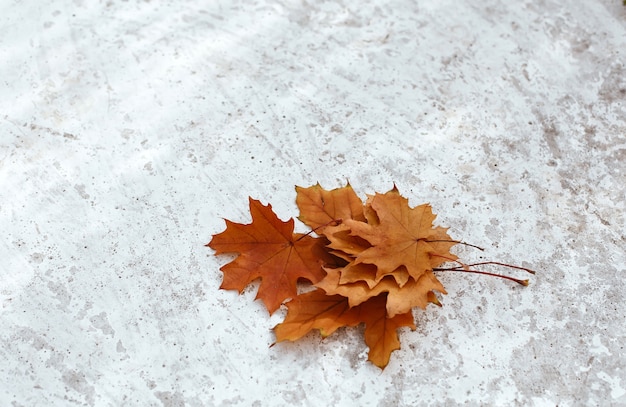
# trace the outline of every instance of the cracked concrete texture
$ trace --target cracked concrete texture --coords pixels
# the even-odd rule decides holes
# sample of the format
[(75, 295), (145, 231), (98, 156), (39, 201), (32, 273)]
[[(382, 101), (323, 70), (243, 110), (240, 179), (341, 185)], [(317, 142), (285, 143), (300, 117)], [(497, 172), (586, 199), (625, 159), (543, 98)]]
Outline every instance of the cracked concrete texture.
[[(2, 94), (0, 101), (0, 302), (0, 399), (3, 405), (372, 405), (626, 405), (625, 298), (626, 12), (618, 1), (426, 2), (395, 1), (347, 2), (92, 2), (60, 0), (49, 4), (0, 2), (0, 42)], [(359, 195), (389, 190), (394, 182), (413, 205), (428, 201), (453, 236), (487, 248), (484, 254), (460, 247), (456, 254), (469, 261), (487, 258), (527, 266), (539, 271), (526, 289), (502, 281), (459, 274), (439, 274), (448, 292), (443, 307), (416, 313), (417, 331), (401, 330), (401, 346), (383, 372), (368, 363), (361, 328), (342, 330), (323, 341), (313, 334), (298, 342), (273, 346), (271, 327), (281, 320), (284, 310), (271, 317), (255, 299), (255, 285), (240, 295), (218, 290), (224, 258), (215, 258), (203, 244), (224, 227), (221, 217), (248, 223), (247, 195), (270, 203), (283, 220), (296, 215), (293, 186), (320, 183), (328, 189), (343, 185), (348, 178)]]

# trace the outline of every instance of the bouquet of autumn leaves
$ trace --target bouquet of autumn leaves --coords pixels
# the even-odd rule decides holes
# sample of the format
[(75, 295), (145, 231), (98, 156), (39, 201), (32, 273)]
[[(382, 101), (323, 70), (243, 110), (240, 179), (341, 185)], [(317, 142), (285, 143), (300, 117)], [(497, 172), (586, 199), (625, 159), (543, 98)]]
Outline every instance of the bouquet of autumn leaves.
[[(223, 282), (220, 288), (242, 291), (253, 280), (262, 279), (257, 294), (271, 314), (288, 300), (285, 320), (274, 328), (277, 342), (298, 340), (314, 329), (325, 338), (341, 327), (365, 324), (365, 341), (369, 348), (369, 360), (382, 369), (388, 364), (392, 352), (400, 348), (397, 329), (405, 326), (416, 329), (412, 311), (415, 306), (424, 309), (430, 303), (442, 306), (435, 293), (447, 294), (434, 272), (440, 271), (462, 271), (499, 276), (527, 286), (528, 281), (472, 269), (476, 265), (495, 264), (532, 272), (528, 269), (495, 262), (464, 264), (449, 249), (460, 242), (450, 238), (445, 227), (433, 227), (434, 215), (428, 203), (411, 208), (395, 187), (387, 193), (370, 195), (364, 204), (349, 185), (328, 192), (318, 184), (308, 188), (296, 187), (297, 194), (296, 203), (300, 210), (299, 220), (312, 229), (307, 234), (294, 233), (294, 220), (281, 221), (268, 205), (249, 198), (252, 224), (240, 224), (226, 220), (226, 230), (214, 236), (208, 246), (215, 250), (216, 255), (224, 253), (239, 253), (238, 257), (222, 267)], [(298, 294), (298, 283), (300, 279), (308, 280), (316, 288), (312, 291)], [(441, 268), (445, 262), (455, 263), (453, 267)]]

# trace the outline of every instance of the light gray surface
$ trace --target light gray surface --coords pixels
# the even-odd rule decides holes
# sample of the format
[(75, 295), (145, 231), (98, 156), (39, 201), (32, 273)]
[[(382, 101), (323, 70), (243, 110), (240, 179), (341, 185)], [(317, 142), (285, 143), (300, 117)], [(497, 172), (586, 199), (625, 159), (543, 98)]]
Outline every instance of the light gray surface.
[[(619, 1), (459, 1), (259, 2), (110, 1), (0, 2), (0, 271), (0, 405), (53, 405), (357, 405), (386, 406), (478, 404), (493, 405), (626, 405), (625, 251), (626, 119), (626, 14)], [(383, 372), (368, 363), (361, 329), (343, 329), (323, 342), (314, 334), (297, 343), (275, 345), (271, 327), (281, 320), (284, 310), (269, 318), (250, 287), (242, 296), (219, 290), (221, 259), (202, 245), (225, 227), (221, 217), (248, 223), (247, 195), (271, 203), (282, 219), (297, 215), (293, 185), (339, 187), (348, 179), (360, 195), (391, 189), (393, 181), (413, 205), (429, 201), (452, 236), (486, 247), (485, 258), (525, 265), (539, 271), (527, 289), (496, 279), (453, 273), (439, 275), (448, 290), (443, 307), (416, 313), (418, 331), (401, 330), (402, 345)], [(456, 252), (467, 261), (480, 259), (480, 252), (462, 247)]]

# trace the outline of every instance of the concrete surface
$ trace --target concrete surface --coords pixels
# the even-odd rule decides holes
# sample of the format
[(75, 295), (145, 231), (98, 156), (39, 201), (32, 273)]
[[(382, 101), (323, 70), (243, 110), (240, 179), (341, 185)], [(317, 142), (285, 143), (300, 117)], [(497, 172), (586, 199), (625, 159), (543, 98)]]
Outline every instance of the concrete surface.
[[(626, 119), (626, 12), (620, 1), (370, 1), (366, 2), (250, 1), (4, 1), (0, 1), (0, 279), (0, 404), (9, 406), (92, 405), (216, 406), (319, 405), (407, 406), (418, 405), (626, 405), (625, 251)], [(416, 313), (417, 331), (402, 330), (402, 345), (383, 372), (367, 362), (361, 329), (345, 329), (323, 341), (314, 334), (297, 343), (273, 346), (271, 327), (281, 320), (284, 310), (269, 318), (250, 287), (242, 296), (218, 290), (224, 258), (215, 258), (203, 244), (224, 228), (222, 217), (247, 223), (247, 196), (270, 202), (283, 220), (297, 214), (293, 186), (320, 183), (328, 189), (343, 185), (347, 178), (360, 195), (391, 189), (393, 181), (414, 205), (428, 201), (453, 236), (487, 248), (485, 253), (462, 247), (456, 253), (468, 261), (486, 258), (524, 265), (539, 271), (526, 289), (499, 279), (453, 273), (439, 274), (448, 291), (443, 307)]]

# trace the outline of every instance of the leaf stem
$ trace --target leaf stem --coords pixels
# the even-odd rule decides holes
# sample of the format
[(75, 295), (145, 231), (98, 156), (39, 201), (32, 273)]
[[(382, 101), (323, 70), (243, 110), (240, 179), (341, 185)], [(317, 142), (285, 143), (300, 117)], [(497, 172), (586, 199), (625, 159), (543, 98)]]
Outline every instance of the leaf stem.
[(337, 226), (342, 223), (342, 219), (333, 219), (327, 223), (319, 226), (311, 230), (299, 237), (299, 238), (295, 240), (298, 241), (309, 235), (314, 232), (317, 232), (318, 229), (324, 228), (331, 225), (332, 223), (336, 223), (336, 224), (332, 226)]
[[(437, 254), (435, 254), (431, 253), (430, 256), (442, 258), (451, 262), (457, 263), (457, 264), (461, 265), (462, 268), (467, 269), (468, 269), (468, 266), (462, 262), (457, 259)], [(436, 268), (432, 270), (437, 270)]]
[(494, 261), (489, 261), (485, 262), (480, 262), (466, 265), (469, 267), (485, 265), (488, 265), (492, 264), (515, 269), (522, 270), (534, 275), (537, 273), (533, 270), (528, 268), (508, 264)]
[(478, 249), (482, 251), (486, 250), (485, 249), (479, 246), (468, 243), (463, 241), (453, 240), (439, 239), (435, 239), (437, 240), (424, 240), (424, 242), (448, 242), (453, 243), (460, 244)]
[(524, 286), (528, 286), (530, 280), (523, 280), (514, 278), (514, 277), (487, 272), (478, 270), (459, 268), (461, 267), (457, 267), (455, 268), (434, 268), (433, 271), (454, 271), (471, 273), (478, 274), (486, 275), (506, 279), (515, 282)]
[(456, 259), (453, 259), (449, 257), (435, 254), (431, 255), (442, 258), (458, 264), (458, 266), (453, 267), (433, 268), (433, 271), (454, 271), (467, 272), (476, 274), (480, 274), (503, 278), (517, 283), (526, 286), (528, 285), (529, 281), (515, 278), (510, 276), (492, 273), (484, 271), (472, 269), (472, 267), (486, 265), (497, 265), (518, 270), (522, 270), (534, 275), (535, 271), (528, 268), (508, 264), (500, 262), (493, 261), (479, 262), (470, 264), (466, 264)]

